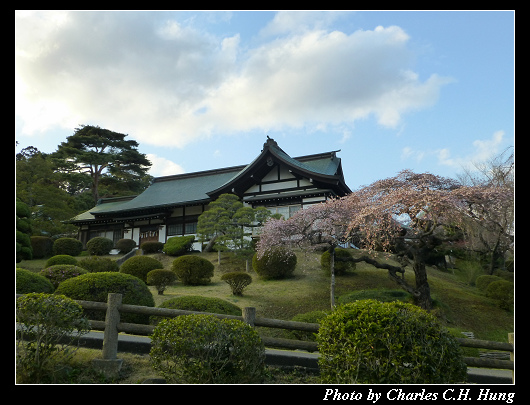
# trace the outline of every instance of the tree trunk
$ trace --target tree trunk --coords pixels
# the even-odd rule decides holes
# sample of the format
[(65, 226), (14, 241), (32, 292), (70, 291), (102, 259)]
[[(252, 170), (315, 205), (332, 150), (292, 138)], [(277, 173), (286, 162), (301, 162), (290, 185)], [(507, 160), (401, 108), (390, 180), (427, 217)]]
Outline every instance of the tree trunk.
[(332, 245), (329, 250), (330, 254), (330, 270), (331, 278), (330, 295), (331, 309), (333, 310), (335, 306), (335, 273), (334, 269), (335, 259), (335, 247), (336, 246)]
[(413, 268), (415, 275), (415, 280), (416, 284), (413, 295), (414, 299), (414, 303), (421, 308), (425, 310), (430, 311), (432, 307), (432, 300), (430, 294), (430, 287), (427, 279), (427, 275), (424, 261), (420, 252), (418, 252), (413, 254)]

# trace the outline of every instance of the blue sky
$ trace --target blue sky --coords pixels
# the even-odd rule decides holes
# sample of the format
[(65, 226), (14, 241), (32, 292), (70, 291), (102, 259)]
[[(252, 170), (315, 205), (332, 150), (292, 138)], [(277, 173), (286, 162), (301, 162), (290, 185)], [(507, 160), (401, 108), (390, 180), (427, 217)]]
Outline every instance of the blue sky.
[(268, 134), (292, 157), (340, 149), (346, 181), (352, 189), (392, 175), (404, 168), (452, 177), (474, 162), (484, 161), (514, 144), (514, 12), (510, 11), (278, 11), (15, 11), (15, 135), (22, 148), (31, 145), (50, 153), (80, 124), (96, 125), (134, 137), (153, 163), (151, 174), (157, 176), (212, 169), (248, 163), (259, 154)]

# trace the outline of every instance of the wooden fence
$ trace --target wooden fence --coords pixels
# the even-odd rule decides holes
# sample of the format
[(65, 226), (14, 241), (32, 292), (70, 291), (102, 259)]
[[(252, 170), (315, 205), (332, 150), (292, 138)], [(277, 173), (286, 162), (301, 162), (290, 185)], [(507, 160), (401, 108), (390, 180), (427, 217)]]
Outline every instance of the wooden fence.
[[(241, 320), (254, 327), (266, 327), (317, 333), (319, 328), (319, 324), (256, 317), (256, 308), (250, 307), (243, 307), (242, 316), (238, 316), (181, 310), (121, 304), (122, 295), (110, 293), (107, 302), (99, 302), (76, 300), (84, 309), (106, 311), (105, 321), (90, 320), (91, 329), (104, 331), (102, 355), (104, 360), (116, 360), (118, 348), (118, 333), (122, 332), (137, 335), (151, 335), (155, 327), (150, 325), (127, 323), (120, 322), (120, 313), (129, 313), (153, 316), (172, 317), (195, 314), (209, 314), (221, 319), (236, 319)], [(463, 338), (457, 338), (458, 343), (463, 347), (467, 347), (510, 352), (510, 360), (505, 360), (471, 357), (464, 357), (465, 363), (471, 367), (503, 369), (514, 370), (514, 345), (513, 334), (509, 335), (510, 343)], [(316, 342), (267, 337), (262, 337), (265, 347), (307, 351), (312, 352), (319, 350)]]

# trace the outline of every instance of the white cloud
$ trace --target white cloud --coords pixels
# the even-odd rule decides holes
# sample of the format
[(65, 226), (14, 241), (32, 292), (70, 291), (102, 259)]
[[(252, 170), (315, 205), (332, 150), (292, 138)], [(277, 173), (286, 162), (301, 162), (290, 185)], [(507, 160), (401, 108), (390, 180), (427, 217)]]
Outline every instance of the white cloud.
[(500, 148), (502, 144), (505, 133), (502, 129), (493, 133), (491, 139), (479, 140), (475, 140), (472, 144), (473, 148), (472, 152), (464, 156), (460, 155), (455, 157), (450, 148), (445, 148), (434, 150), (420, 150), (414, 149), (408, 146), (402, 148), (401, 155), (401, 160), (414, 159), (419, 162), (428, 156), (432, 156), (436, 157), (440, 165), (456, 168), (466, 167), (473, 163), (483, 162), (491, 158), (500, 152)]
[(146, 154), (147, 158), (151, 161), (152, 165), (149, 171), (149, 174), (155, 177), (173, 175), (185, 173), (185, 170), (179, 165), (165, 158), (158, 156), (154, 154)]
[(240, 35), (220, 37), (194, 29), (161, 12), (44, 12), (16, 14), (16, 114), (22, 133), (29, 134), (58, 127), (73, 129), (77, 124), (94, 124), (128, 134), (141, 142), (162, 146), (183, 146), (191, 141), (204, 140), (210, 133), (227, 134), (258, 129), (263, 131), (296, 127), (311, 130), (328, 125), (351, 125), (354, 121), (372, 116), (383, 126), (396, 127), (406, 112), (427, 107), (436, 102), (440, 89), (451, 80), (434, 75), (423, 81), (410, 68), (414, 55), (406, 48), (409, 37), (400, 27), (377, 27), (373, 30), (359, 30), (349, 34), (324, 29), (340, 15), (333, 13), (279, 13), (264, 31), (270, 35), (289, 33), (285, 36), (267, 40), (255, 48), (242, 47)]

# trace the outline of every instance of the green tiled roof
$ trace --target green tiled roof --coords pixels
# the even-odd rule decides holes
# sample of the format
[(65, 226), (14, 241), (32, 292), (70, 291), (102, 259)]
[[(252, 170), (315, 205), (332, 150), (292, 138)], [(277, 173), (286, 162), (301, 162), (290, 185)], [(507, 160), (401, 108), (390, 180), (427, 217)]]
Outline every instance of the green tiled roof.
[(292, 158), (280, 148), (274, 140), (268, 139), (261, 154), (248, 165), (170, 176), (155, 178), (153, 182), (146, 190), (136, 197), (131, 196), (105, 200), (91, 209), (73, 218), (71, 222), (79, 222), (90, 221), (116, 216), (121, 218), (133, 215), (162, 213), (173, 207), (191, 204), (209, 203), (213, 191), (228, 187), (230, 183), (240, 181), (236, 179), (253, 173), (246, 173), (258, 162), (265, 157), (268, 149), (279, 159), (301, 173), (313, 174), (325, 178), (329, 177), (335, 180), (339, 177), (343, 181), (340, 159), (335, 156), (337, 151)]

